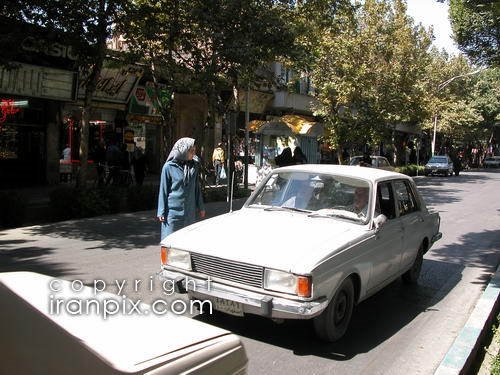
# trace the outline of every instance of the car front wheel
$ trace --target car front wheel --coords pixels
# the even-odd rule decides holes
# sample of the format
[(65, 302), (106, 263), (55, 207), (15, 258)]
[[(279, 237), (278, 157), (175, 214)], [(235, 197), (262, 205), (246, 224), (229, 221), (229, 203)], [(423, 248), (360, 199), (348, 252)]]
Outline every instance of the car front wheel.
[(327, 307), (321, 314), (314, 319), (314, 324), (316, 335), (321, 339), (330, 342), (336, 341), (342, 337), (347, 330), (352, 314), (354, 306), (354, 286), (351, 278), (347, 278), (342, 283)]
[(407, 284), (416, 284), (420, 274), (423, 261), (424, 246), (425, 245), (421, 244), (416, 257), (412, 266), (409, 270), (405, 272), (402, 276), (403, 281)]

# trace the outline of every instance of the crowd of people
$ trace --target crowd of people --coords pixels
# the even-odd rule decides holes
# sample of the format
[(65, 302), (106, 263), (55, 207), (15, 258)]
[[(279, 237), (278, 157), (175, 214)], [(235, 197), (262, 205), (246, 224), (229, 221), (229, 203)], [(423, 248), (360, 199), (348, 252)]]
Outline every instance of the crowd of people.
[(279, 155), (275, 157), (275, 162), (278, 167), (282, 167), (286, 166), (302, 164), (307, 164), (307, 158), (300, 147), (296, 146), (294, 149), (293, 154), (290, 147), (285, 147)]
[(97, 181), (99, 186), (110, 185), (129, 185), (132, 181), (132, 177), (131, 170), (133, 172), (135, 183), (139, 186), (143, 185), (146, 169), (146, 156), (143, 149), (134, 143), (134, 150), (129, 152), (125, 143), (118, 144), (115, 140), (111, 140), (106, 147), (104, 142), (98, 142), (91, 152), (91, 158), (94, 162), (97, 172)]

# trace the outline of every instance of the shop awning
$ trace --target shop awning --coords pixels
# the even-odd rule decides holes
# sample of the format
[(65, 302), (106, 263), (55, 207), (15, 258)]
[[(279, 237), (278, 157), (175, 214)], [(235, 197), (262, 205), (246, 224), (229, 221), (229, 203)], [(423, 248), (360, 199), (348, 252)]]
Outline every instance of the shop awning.
[(305, 116), (293, 114), (295, 115), (285, 115), (272, 120), (265, 121), (261, 120), (254, 120), (249, 123), (248, 128), (249, 130), (258, 134), (279, 135), (283, 136), (296, 134), (297, 135), (301, 135), (315, 137), (323, 136), (323, 127), (321, 123), (315, 121), (311, 118)]

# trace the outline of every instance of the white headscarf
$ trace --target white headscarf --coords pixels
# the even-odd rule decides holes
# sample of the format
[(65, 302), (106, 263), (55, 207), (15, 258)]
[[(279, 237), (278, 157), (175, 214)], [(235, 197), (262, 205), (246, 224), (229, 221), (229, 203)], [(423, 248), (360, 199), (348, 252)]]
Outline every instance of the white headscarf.
[[(172, 161), (176, 161), (179, 165), (183, 166), (184, 171), (184, 175), (183, 180), (185, 186), (190, 182), (191, 175), (195, 173), (194, 162), (188, 160), (188, 151), (195, 146), (195, 139), (186, 137), (177, 140), (167, 158), (167, 162)], [(196, 162), (198, 159), (195, 155), (193, 159)]]
[(195, 146), (195, 139), (186, 137), (177, 140), (168, 156), (167, 161), (173, 160), (182, 161), (187, 161), (188, 153), (189, 149)]

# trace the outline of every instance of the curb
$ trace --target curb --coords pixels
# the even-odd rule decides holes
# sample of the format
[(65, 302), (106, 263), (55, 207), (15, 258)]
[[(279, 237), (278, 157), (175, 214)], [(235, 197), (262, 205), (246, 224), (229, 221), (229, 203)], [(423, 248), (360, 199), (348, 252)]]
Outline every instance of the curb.
[(490, 328), (498, 310), (498, 298), (500, 290), (500, 268), (497, 268), (487, 287), (478, 301), (472, 313), (442, 361), (434, 373), (434, 375), (442, 375), (465, 374), (474, 360), (477, 352), (480, 347), (482, 340)]

